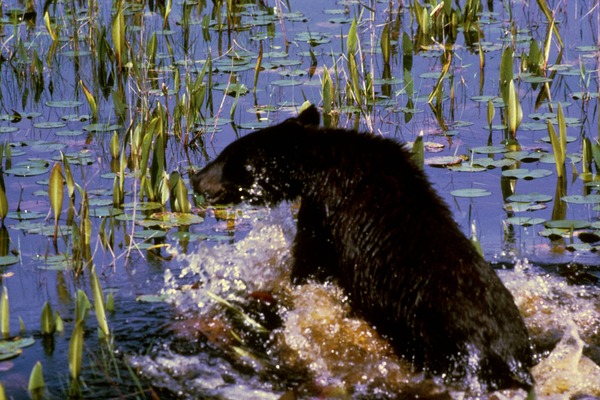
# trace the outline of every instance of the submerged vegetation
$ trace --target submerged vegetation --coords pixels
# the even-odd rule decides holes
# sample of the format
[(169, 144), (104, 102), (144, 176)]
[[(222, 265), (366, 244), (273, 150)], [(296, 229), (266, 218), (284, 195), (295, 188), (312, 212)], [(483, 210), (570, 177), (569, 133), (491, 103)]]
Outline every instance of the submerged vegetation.
[[(531, 228), (545, 239), (546, 253), (527, 252), (523, 255), (548, 260), (566, 250), (591, 254), (600, 249), (599, 207), (600, 125), (598, 114), (598, 65), (600, 40), (598, 3), (537, 0), (531, 4), (513, 0), (449, 2), (436, 0), (327, 2), (319, 11), (291, 1), (135, 1), (18, 0), (0, 2), (0, 269), (3, 285), (0, 301), (0, 362), (23, 359), (22, 354), (38, 346), (55, 361), (24, 362), (17, 368), (31, 370), (28, 390), (34, 399), (59, 390), (73, 397), (104, 396), (94, 391), (109, 381), (116, 389), (108, 394), (152, 397), (152, 390), (116, 354), (114, 296), (135, 299), (136, 294), (153, 292), (128, 289), (119, 279), (143, 265), (151, 269), (169, 262), (168, 246), (177, 246), (185, 253), (201, 240), (235, 241), (235, 210), (217, 209), (216, 218), (226, 222), (225, 234), (217, 235), (202, 224), (206, 215), (201, 200), (187, 191), (188, 172), (210, 160), (220, 148), (249, 129), (257, 129), (293, 114), (305, 100), (321, 105), (324, 125), (368, 130), (413, 144), (414, 157), (454, 203), (464, 229), (476, 231), (472, 219), (482, 218), (478, 230), (493, 238), (482, 242), (483, 251), (522, 255)], [(598, 269), (582, 269), (569, 277), (597, 283)], [(216, 302), (233, 311), (236, 306), (215, 294)], [(57, 368), (50, 390), (43, 376)], [(496, 201), (478, 205), (475, 198), (493, 196)], [(8, 393), (21, 394), (26, 385), (9, 388)], [(35, 301), (27, 298), (27, 290), (36, 291)], [(38, 283), (16, 283), (15, 276)], [(129, 336), (119, 327), (122, 341)], [(69, 350), (55, 354), (60, 345)]]

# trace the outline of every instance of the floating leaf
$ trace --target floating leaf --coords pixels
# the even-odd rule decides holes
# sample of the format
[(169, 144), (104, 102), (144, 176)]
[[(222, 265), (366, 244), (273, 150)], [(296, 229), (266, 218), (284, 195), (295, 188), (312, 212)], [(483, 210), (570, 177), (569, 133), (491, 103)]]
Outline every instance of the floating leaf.
[(570, 196), (565, 196), (560, 199), (568, 203), (579, 204), (596, 204), (600, 203), (600, 195), (568, 195)]
[(519, 217), (512, 217), (505, 219), (507, 223), (512, 225), (525, 226), (525, 227), (530, 226), (541, 224), (545, 222), (545, 219), (541, 218)]
[(547, 202), (551, 201), (553, 197), (549, 195), (537, 193), (533, 192), (528, 194), (515, 194), (508, 197), (507, 200), (513, 202)]
[(463, 161), (461, 157), (453, 156), (443, 156), (441, 157), (434, 157), (426, 159), (425, 160), (425, 164), (436, 167), (443, 167), (451, 165), (455, 165), (459, 164)]
[(478, 147), (475, 147), (470, 150), (474, 153), (489, 154), (507, 153), (508, 149), (504, 146), (482, 146)]
[(552, 175), (552, 171), (543, 169), (536, 169), (532, 170), (524, 169), (512, 169), (508, 170), (502, 171), (502, 176), (513, 178), (528, 180), (539, 178), (548, 177), (546, 176)]
[(6, 266), (15, 264), (19, 262), (20, 261), (19, 257), (12, 255), (7, 255), (5, 256), (0, 256), (0, 266)]
[(587, 228), (590, 226), (590, 222), (581, 220), (554, 220), (552, 221), (548, 221), (544, 224), (547, 228), (556, 229), (563, 229), (570, 230)]
[(476, 188), (472, 189), (462, 189), (451, 191), (450, 195), (457, 197), (464, 197), (468, 198), (483, 197), (490, 196), (492, 193), (484, 189), (479, 189)]

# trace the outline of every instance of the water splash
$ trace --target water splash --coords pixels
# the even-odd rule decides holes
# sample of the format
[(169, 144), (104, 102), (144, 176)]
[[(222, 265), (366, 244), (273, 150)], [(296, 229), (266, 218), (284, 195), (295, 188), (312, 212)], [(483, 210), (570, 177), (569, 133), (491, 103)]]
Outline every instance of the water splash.
[[(299, 286), (289, 285), (289, 251), (294, 232), (289, 208), (276, 210), (267, 218), (260, 217), (252, 222), (252, 229), (245, 238), (233, 244), (201, 245), (194, 255), (176, 255), (182, 270), (165, 272), (164, 294), (174, 306), (176, 316), (171, 336), (150, 355), (132, 358), (132, 362), (159, 387), (164, 387), (184, 398), (192, 398), (200, 393), (228, 398), (278, 398), (289, 391), (302, 397), (392, 397), (398, 393), (415, 397), (464, 399), (469, 397), (411, 371), (409, 365), (394, 354), (389, 345), (376, 331), (361, 319), (354, 317), (343, 293), (336, 285), (311, 283)], [(600, 395), (599, 366), (585, 355), (584, 347), (599, 349), (600, 339), (600, 292), (597, 287), (570, 285), (562, 278), (523, 261), (517, 261), (514, 269), (499, 271), (499, 275), (514, 296), (540, 353), (538, 357), (539, 364), (533, 370), (540, 399), (566, 398), (579, 395)], [(252, 347), (247, 339), (253, 336), (251, 324), (232, 322), (231, 308), (238, 314), (248, 312), (249, 298), (256, 293), (266, 293), (273, 298), (273, 310), (281, 319), (279, 327), (271, 331), (262, 348)], [(524, 391), (505, 391), (492, 394), (488, 398), (525, 399)], [(182, 350), (173, 345), (177, 341), (188, 343)], [(229, 302), (226, 308), (214, 298)], [(195, 343), (200, 343), (193, 352), (188, 349)]]

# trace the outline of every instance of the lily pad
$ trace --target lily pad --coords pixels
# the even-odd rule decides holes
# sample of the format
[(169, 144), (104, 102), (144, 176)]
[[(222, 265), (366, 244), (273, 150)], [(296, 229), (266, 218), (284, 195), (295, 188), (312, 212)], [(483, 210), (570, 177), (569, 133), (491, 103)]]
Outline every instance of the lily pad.
[(165, 213), (156, 213), (150, 216), (150, 220), (155, 221), (159, 223), (165, 227), (173, 227), (177, 226), (197, 224), (203, 222), (204, 220), (203, 218), (197, 215), (189, 213), (163, 212)]
[(508, 197), (507, 200), (513, 202), (547, 202), (551, 201), (553, 197), (549, 195), (537, 193), (538, 192), (533, 192), (528, 194), (514, 194)]
[(161, 295), (141, 295), (136, 297), (136, 301), (140, 302), (155, 303), (161, 303), (165, 302), (168, 298), (169, 297), (165, 294)]
[(159, 209), (163, 207), (161, 203), (153, 202), (131, 202), (129, 203), (125, 203), (122, 207), (126, 210), (131, 210), (135, 209), (138, 211), (143, 211), (154, 210)]
[(477, 165), (481, 167), (485, 167), (487, 169), (507, 167), (514, 165), (516, 162), (516, 160), (508, 158), (504, 158), (499, 160), (495, 160), (491, 158), (478, 158), (471, 161), (472, 165)]
[(600, 195), (595, 194), (597, 195), (570, 195), (562, 197), (561, 200), (567, 202), (567, 203), (580, 204), (596, 204), (600, 203)]
[(90, 124), (82, 127), (83, 130), (90, 132), (111, 132), (122, 128), (122, 126), (117, 124), (101, 123), (93, 123), (95, 124)]
[(28, 220), (44, 218), (48, 215), (46, 214), (34, 211), (10, 211), (12, 212), (8, 212), (7, 217), (12, 219), (21, 220)]
[(508, 150), (503, 146), (481, 146), (479, 147), (475, 147), (470, 150), (474, 153), (487, 154), (491, 154), (506, 153)]
[(461, 157), (455, 156), (444, 156), (440, 157), (434, 157), (426, 159), (425, 160), (425, 164), (435, 167), (443, 167), (451, 165), (457, 165), (461, 163), (462, 163), (463, 159)]
[(487, 170), (487, 168), (485, 167), (472, 165), (464, 163), (457, 166), (451, 166), (448, 168), (452, 171), (461, 172), (482, 172)]
[(71, 108), (78, 107), (84, 104), (82, 103), (84, 102), (76, 101), (49, 101), (45, 103), (48, 107), (63, 108)]
[(541, 218), (521, 217), (513, 217), (506, 219), (506, 223), (513, 225), (524, 226), (524, 227), (536, 225), (541, 224), (545, 222), (545, 219)]
[(0, 266), (6, 266), (18, 263), (20, 259), (19, 258), (19, 257), (12, 255), (7, 255), (5, 256), (0, 256)]
[(519, 179), (529, 180), (546, 177), (552, 175), (552, 171), (543, 169), (537, 169), (531, 170), (520, 168), (522, 169), (514, 169), (502, 171), (502, 176)]
[(544, 224), (547, 228), (556, 229), (563, 229), (567, 230), (588, 228), (590, 226), (590, 222), (582, 220), (551, 220), (553, 221), (548, 221)]
[[(111, 207), (95, 207), (97, 208), (93, 208), (89, 209), (89, 213), (90, 217), (103, 218), (108, 217), (112, 217), (120, 215), (124, 213), (123, 210), (117, 208)], [(112, 199), (110, 202), (112, 203)]]
[(48, 165), (42, 165), (35, 163), (31, 164), (19, 164), (12, 168), (8, 169), (4, 171), (6, 174), (11, 175), (23, 177), (35, 176), (40, 175), (47, 173), (49, 169)]
[(504, 204), (503, 208), (508, 211), (515, 212), (535, 211), (545, 209), (546, 205), (542, 203), (537, 203), (512, 202)]
[(480, 189), (474, 188), (476, 189), (460, 189), (452, 191), (451, 190), (451, 195), (457, 197), (473, 198), (478, 197), (483, 197), (490, 196), (492, 193), (484, 189)]
[(139, 239), (148, 240), (157, 238), (161, 238), (166, 236), (166, 232), (161, 230), (158, 230), (148, 229), (146, 230), (140, 230), (136, 231), (133, 233), (133, 237)]
[(66, 126), (66, 122), (40, 122), (34, 124), (34, 127), (41, 129), (50, 129), (61, 128)]

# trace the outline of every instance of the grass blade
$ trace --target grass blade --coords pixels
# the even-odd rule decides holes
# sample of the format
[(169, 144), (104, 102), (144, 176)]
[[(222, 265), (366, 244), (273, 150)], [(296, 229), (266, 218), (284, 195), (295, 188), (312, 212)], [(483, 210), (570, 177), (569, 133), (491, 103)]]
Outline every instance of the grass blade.
[(69, 345), (69, 368), (72, 379), (78, 379), (81, 370), (83, 351), (83, 335), (84, 331), (83, 326), (83, 322), (81, 320), (77, 322), (72, 334)]
[(58, 225), (58, 221), (60, 217), (61, 212), (63, 203), (64, 191), (64, 181), (62, 173), (62, 168), (60, 163), (56, 162), (50, 173), (49, 186), (48, 191), (51, 205), (55, 218), (54, 243), (57, 239)]
[(53, 311), (50, 303), (46, 302), (42, 310), (40, 322), (41, 327), (40, 329), (43, 334), (49, 335), (55, 333), (55, 323)]
[(38, 361), (34, 366), (30, 375), (28, 386), (28, 391), (30, 392), (32, 399), (39, 399), (43, 398), (43, 392), (45, 388), (45, 384), (43, 376), (42, 364)]
[(10, 335), (10, 327), (9, 318), (10, 316), (9, 311), (9, 307), (8, 292), (6, 286), (4, 286), (2, 292), (0, 300), (0, 331), (3, 338), (8, 338)]

